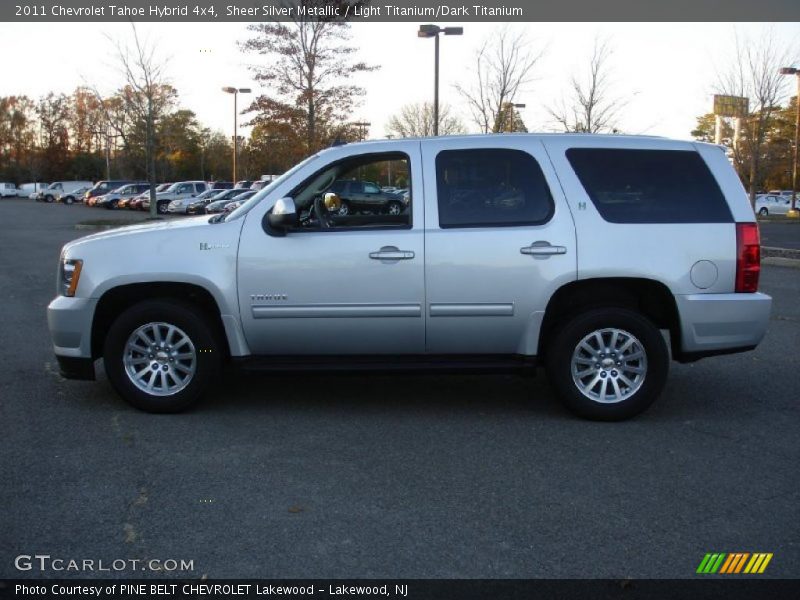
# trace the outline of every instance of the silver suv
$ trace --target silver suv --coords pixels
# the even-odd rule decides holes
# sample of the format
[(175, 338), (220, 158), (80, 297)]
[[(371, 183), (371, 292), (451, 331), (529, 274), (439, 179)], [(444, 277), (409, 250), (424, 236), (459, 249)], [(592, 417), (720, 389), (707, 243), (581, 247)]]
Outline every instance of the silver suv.
[[(112, 230), (72, 241), (61, 252), (57, 295), (47, 310), (56, 355), (65, 378), (94, 379), (94, 360), (101, 358), (113, 387), (134, 406), (152, 412), (176, 412), (194, 403), (226, 362), (267, 369), (364, 369), (463, 368), (471, 370), (530, 369), (543, 364), (559, 397), (573, 412), (591, 419), (619, 420), (644, 411), (664, 388), (670, 359), (683, 362), (756, 348), (767, 328), (772, 299), (757, 291), (760, 267), (759, 231), (744, 191), (720, 146), (649, 137), (520, 134), (378, 141), (334, 147), (306, 159), (231, 213)], [(339, 180), (365, 180), (408, 187), (408, 206), (399, 214), (383, 211), (341, 212), (342, 200), (331, 188)]]

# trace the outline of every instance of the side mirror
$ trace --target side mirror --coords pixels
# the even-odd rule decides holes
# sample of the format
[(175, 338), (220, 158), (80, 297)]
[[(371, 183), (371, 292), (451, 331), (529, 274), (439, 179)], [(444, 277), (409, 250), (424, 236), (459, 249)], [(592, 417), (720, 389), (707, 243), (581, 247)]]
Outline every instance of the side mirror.
[(268, 222), (270, 227), (273, 231), (285, 234), (285, 230), (290, 228), (296, 225), (298, 220), (296, 211), (296, 207), (291, 197), (285, 197), (277, 200), (272, 210), (268, 215)]

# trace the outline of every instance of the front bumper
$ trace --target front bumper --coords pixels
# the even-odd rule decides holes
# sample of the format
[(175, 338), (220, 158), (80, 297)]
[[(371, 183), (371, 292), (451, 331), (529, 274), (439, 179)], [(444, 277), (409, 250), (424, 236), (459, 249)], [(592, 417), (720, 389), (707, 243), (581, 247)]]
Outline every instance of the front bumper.
[(770, 296), (760, 293), (734, 293), (730, 294), (696, 294), (675, 296), (681, 324), (681, 351), (687, 359), (705, 356), (750, 350), (756, 347), (764, 337), (768, 325), (772, 300)]
[[(64, 365), (60, 359), (77, 359), (92, 361), (91, 337), (93, 316), (96, 306), (97, 300), (90, 298), (74, 298), (62, 296), (58, 296), (47, 306), (47, 314), (48, 326), (53, 343), (54, 352), (59, 361), (63, 373)], [(74, 361), (66, 360), (65, 363), (74, 363)]]

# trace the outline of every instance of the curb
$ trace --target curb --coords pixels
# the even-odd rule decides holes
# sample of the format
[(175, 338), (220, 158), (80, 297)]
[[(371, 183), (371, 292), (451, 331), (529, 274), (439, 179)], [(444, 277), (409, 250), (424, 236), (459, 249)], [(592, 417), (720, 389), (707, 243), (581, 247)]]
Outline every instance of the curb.
[(796, 259), (787, 258), (781, 257), (766, 257), (761, 260), (761, 264), (764, 265), (784, 267), (800, 269), (800, 260)]
[(761, 254), (762, 258), (781, 258), (795, 260), (800, 260), (800, 250), (775, 247), (761, 246)]

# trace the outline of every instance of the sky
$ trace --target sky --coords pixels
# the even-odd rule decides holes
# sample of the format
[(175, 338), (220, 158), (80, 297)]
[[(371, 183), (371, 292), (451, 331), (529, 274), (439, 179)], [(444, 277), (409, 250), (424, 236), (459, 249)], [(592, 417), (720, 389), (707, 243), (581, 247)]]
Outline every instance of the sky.
[[(474, 80), (474, 56), (477, 49), (503, 26), (524, 34), (532, 52), (543, 53), (532, 74), (534, 81), (513, 100), (527, 105), (520, 113), (530, 131), (554, 131), (558, 129), (547, 109), (568, 100), (571, 77), (585, 78), (595, 39), (604, 40), (613, 51), (608, 62), (612, 96), (625, 102), (617, 126), (622, 132), (688, 139), (698, 116), (711, 111), (718, 76), (732, 63), (735, 37), (754, 39), (771, 35), (778, 43), (792, 49), (793, 65), (800, 67), (800, 23), (754, 24), (706, 23), (466, 23), (463, 36), (442, 36), (440, 52), (440, 102), (451, 105), (470, 131), (478, 131), (454, 86), (458, 83), (469, 84)], [(127, 40), (132, 36), (130, 23), (0, 23), (0, 55), (3, 59), (0, 96), (24, 94), (36, 98), (51, 91), (69, 93), (79, 85), (91, 85), (108, 94), (121, 85), (123, 78), (114, 59), (114, 40)], [(138, 23), (139, 34), (156, 44), (158, 54), (166, 58), (169, 79), (179, 92), (181, 106), (194, 111), (203, 124), (231, 136), (233, 128), (233, 97), (220, 91), (222, 86), (251, 87), (255, 94), (267, 91), (254, 81), (248, 66), (264, 58), (242, 52), (237, 45), (249, 37), (246, 23)], [(371, 23), (352, 24), (352, 45), (358, 48), (357, 58), (381, 67), (377, 71), (359, 75), (355, 81), (367, 91), (352, 120), (371, 122), (368, 138), (385, 137), (387, 120), (405, 104), (433, 101), (434, 40), (416, 37), (417, 23)], [(794, 93), (793, 82), (786, 78), (786, 97)], [(240, 95), (240, 107), (247, 98)], [(438, 23), (443, 26), (460, 23)]]

